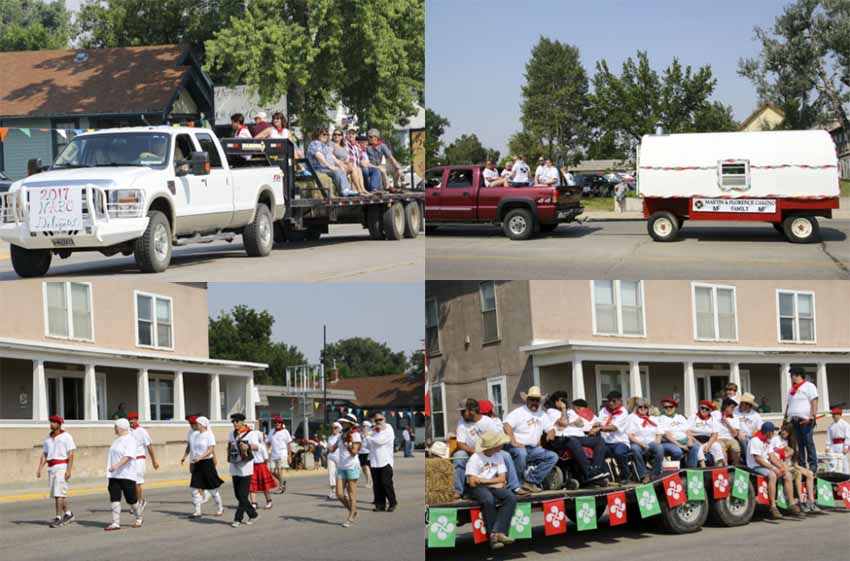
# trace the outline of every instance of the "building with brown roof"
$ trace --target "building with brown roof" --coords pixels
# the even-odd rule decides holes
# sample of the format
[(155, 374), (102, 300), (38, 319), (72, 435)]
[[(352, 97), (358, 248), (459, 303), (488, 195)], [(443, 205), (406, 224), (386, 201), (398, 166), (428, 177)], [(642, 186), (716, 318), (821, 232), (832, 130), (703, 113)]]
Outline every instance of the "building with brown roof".
[(189, 47), (177, 45), (77, 50), (50, 50), (0, 53), (0, 66), (4, 71), (0, 95), (0, 166), (13, 180), (26, 175), (27, 160), (38, 157), (46, 163), (54, 160), (75, 133), (85, 129), (177, 122), (214, 115), (213, 85)]

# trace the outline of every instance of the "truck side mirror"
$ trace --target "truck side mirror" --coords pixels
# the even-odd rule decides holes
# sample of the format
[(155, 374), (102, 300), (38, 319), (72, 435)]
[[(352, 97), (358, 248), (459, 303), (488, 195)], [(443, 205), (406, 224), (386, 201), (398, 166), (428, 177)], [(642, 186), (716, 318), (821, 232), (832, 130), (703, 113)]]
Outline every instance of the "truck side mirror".
[(47, 168), (43, 164), (41, 159), (29, 159), (27, 162), (27, 176), (34, 175), (41, 172)]
[(203, 151), (191, 153), (190, 161), (191, 173), (200, 176), (209, 175), (210, 171), (210, 165), (208, 152)]

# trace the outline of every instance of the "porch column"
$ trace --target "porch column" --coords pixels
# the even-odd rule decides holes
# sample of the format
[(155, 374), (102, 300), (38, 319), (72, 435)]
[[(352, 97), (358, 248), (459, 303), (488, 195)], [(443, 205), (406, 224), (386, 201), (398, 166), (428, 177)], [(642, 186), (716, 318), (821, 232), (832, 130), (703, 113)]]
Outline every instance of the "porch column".
[(683, 399), (684, 415), (689, 418), (696, 411), (696, 386), (694, 370), (692, 361), (688, 361), (684, 363), (684, 374)]
[(209, 403), (210, 411), (210, 421), (220, 421), (221, 419), (220, 381), (220, 374), (213, 374), (210, 378), (210, 405)]
[(786, 411), (788, 392), (790, 387), (789, 370), (791, 366), (791, 362), (785, 362), (780, 365), (780, 384), (781, 412)]
[(97, 395), (95, 368), (95, 364), (85, 364), (84, 389), (84, 419), (90, 421), (98, 421)]
[(581, 357), (577, 356), (572, 359), (572, 399), (586, 399), (583, 370), (583, 366)]
[(817, 373), (816, 384), (818, 389), (819, 405), (819, 410), (823, 411), (829, 409), (830, 405), (827, 377), (827, 368), (825, 362), (817, 362)]
[(640, 365), (639, 361), (631, 361), (630, 364), (629, 374), (630, 396), (631, 397), (643, 398), (640, 374)]
[(245, 404), (245, 412), (246, 420), (250, 422), (256, 420), (256, 409), (254, 401), (254, 386), (253, 373), (248, 377), (246, 377), (244, 389), (245, 397), (244, 396)]
[(137, 404), (140, 421), (151, 421), (150, 393), (148, 368), (143, 368), (138, 370), (137, 375)]
[(185, 406), (185, 397), (184, 390), (183, 371), (176, 371), (174, 374), (174, 419), (178, 420), (182, 420), (186, 417)]
[(736, 384), (739, 389), (739, 394), (740, 396), (743, 392), (741, 385), (740, 368), (740, 362), (731, 362), (730, 365), (729, 382)]
[[(44, 361), (36, 359), (33, 363), (32, 394), (31, 405), (32, 403), (32, 420), (47, 421), (48, 417), (48, 409), (46, 383), (46, 378), (44, 368)], [(51, 412), (57, 414), (59, 412)]]

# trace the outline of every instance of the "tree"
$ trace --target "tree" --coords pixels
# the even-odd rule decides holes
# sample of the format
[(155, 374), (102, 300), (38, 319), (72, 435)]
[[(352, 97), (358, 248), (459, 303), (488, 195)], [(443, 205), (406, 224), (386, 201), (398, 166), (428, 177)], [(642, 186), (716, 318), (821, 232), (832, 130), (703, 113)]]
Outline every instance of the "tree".
[(539, 138), (527, 131), (523, 130), (513, 134), (509, 137), (508, 146), (510, 152), (509, 159), (511, 162), (515, 156), (525, 156), (527, 162), (536, 162), (538, 158), (544, 156), (545, 149)]
[(409, 358), (410, 370), (412, 375), (418, 378), (424, 378), (424, 351), (420, 349), (411, 352)]
[(356, 2), (340, 2), (333, 0), (252, 0), (240, 17), (231, 17), (227, 25), (206, 42), (207, 68), (224, 77), (227, 84), (245, 84), (256, 90), (263, 102), (288, 94), (291, 111), (300, 115), (302, 127), (309, 129), (328, 122), (327, 113), (340, 102), (352, 111), (361, 127), (376, 127), (386, 131), (415, 112), (415, 103), (424, 103), (424, 3), (419, 0), (363, 0)]
[(755, 27), (755, 35), (762, 47), (759, 58), (740, 59), (738, 73), (752, 81), (761, 100), (773, 102), (785, 111), (785, 119), (779, 128), (792, 129), (808, 129), (831, 120), (839, 122), (846, 130), (850, 130), (850, 122), (844, 106), (849, 100), (847, 89), (850, 83), (850, 2), (846, 0), (798, 0), (787, 7), (776, 19), (771, 33), (759, 27)]
[(479, 164), (489, 159), (496, 161), (499, 159), (499, 151), (491, 149), (485, 148), (475, 134), (465, 134), (456, 139), (445, 148), (444, 159), (446, 164)]
[(525, 82), (522, 88), (522, 102), (521, 106), (523, 131), (543, 147), (544, 156), (555, 162), (568, 162), (577, 160), (576, 153), (587, 137), (588, 130), (587, 113), (589, 105), (588, 96), (588, 78), (581, 63), (578, 47), (541, 37), (532, 50), (531, 57), (526, 65)]
[(380, 343), (368, 337), (352, 337), (354, 338), (343, 339), (328, 345), (322, 355), (322, 363), (330, 366), (335, 362), (340, 371), (341, 376), (346, 377), (377, 376), (398, 374), (404, 372), (408, 366), (408, 362), (404, 352), (394, 352), (384, 343)]
[(425, 143), (425, 155), (426, 167), (440, 165), (440, 153), (443, 147), (442, 138), (446, 128), (450, 126), (450, 122), (444, 117), (428, 108), (426, 108)]
[(48, 2), (44, 0), (0, 0), (0, 51), (17, 51), (67, 48), (71, 35), (70, 15), (63, 1)]
[(623, 63), (620, 77), (613, 73), (604, 59), (598, 62), (593, 80), (594, 90), (591, 100), (595, 124), (598, 129), (615, 135), (614, 145), (631, 149), (644, 135), (653, 133), (657, 125), (661, 125), (666, 133), (705, 132), (723, 130), (734, 130), (736, 125), (731, 116), (731, 108), (708, 100), (717, 85), (710, 66), (706, 65), (694, 72), (689, 65), (683, 68), (676, 57), (660, 76), (651, 66), (646, 52), (639, 50), (635, 60), (630, 57)]
[(243, 305), (238, 305), (229, 312), (222, 312), (215, 318), (209, 318), (209, 346), (211, 358), (269, 363), (268, 372), (255, 374), (255, 382), (260, 383), (281, 385), (285, 383), (285, 372), (287, 367), (304, 364), (308, 361), (298, 347), (279, 342), (272, 341), (271, 336), (274, 317), (267, 311), (258, 311)]

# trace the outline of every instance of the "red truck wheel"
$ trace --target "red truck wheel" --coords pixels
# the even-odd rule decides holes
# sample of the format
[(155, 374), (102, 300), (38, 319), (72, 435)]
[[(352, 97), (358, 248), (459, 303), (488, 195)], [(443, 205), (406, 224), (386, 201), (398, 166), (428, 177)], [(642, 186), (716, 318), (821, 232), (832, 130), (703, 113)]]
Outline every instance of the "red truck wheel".
[(513, 240), (526, 240), (532, 236), (536, 227), (536, 221), (534, 216), (529, 209), (522, 208), (516, 208), (506, 213), (502, 223), (503, 230), (506, 236)]

